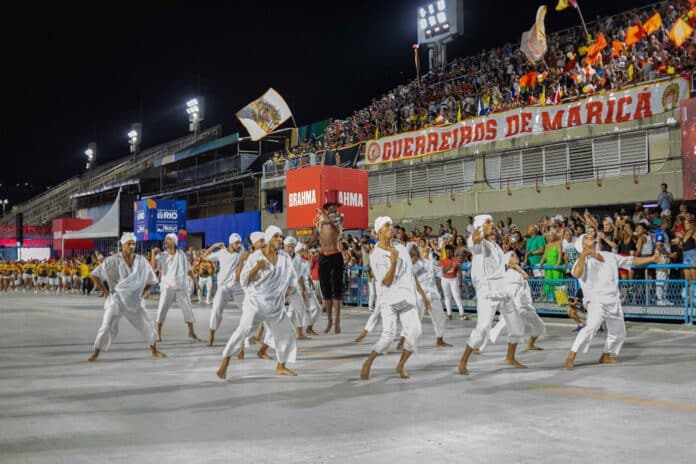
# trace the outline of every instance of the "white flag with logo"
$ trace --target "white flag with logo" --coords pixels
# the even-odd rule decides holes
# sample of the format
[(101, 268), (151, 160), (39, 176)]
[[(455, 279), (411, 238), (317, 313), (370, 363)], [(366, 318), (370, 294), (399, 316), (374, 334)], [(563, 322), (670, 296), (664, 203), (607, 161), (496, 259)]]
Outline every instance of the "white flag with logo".
[(245, 127), (254, 141), (260, 140), (286, 121), (292, 114), (287, 104), (280, 94), (271, 87), (262, 96), (249, 104), (239, 111), (236, 115), (239, 120)]
[(529, 30), (524, 32), (521, 38), (520, 49), (532, 63), (536, 63), (542, 60), (547, 50), (547, 46), (544, 21), (547, 9), (547, 6), (540, 6), (537, 11), (535, 24)]

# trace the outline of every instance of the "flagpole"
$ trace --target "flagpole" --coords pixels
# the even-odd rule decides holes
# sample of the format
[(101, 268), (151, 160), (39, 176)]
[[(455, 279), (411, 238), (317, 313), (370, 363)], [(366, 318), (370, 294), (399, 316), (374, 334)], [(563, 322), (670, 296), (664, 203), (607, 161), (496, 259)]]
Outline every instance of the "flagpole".
[(414, 58), (417, 75), (417, 82), (419, 89), (420, 87), (420, 60), (418, 50), (419, 52), (419, 45), (415, 43), (412, 47), (414, 51)]
[(576, 1), (576, 3), (575, 7), (579, 15), (582, 26), (585, 33), (586, 39), (588, 43), (588, 45), (591, 45), (592, 41), (591, 42), (591, 37), (588, 31), (584, 18), (580, 9), (580, 5)]

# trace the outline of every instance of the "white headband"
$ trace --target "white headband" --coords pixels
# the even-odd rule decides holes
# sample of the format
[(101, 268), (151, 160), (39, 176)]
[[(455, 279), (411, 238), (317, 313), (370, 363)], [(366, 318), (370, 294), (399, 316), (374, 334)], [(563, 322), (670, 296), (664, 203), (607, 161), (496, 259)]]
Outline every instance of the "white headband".
[(262, 232), (257, 231), (250, 234), (250, 240), (252, 244), (256, 244), (256, 242), (257, 242), (264, 239), (264, 233)]
[(306, 245), (304, 243), (300, 242), (299, 242), (296, 247), (296, 252), (299, 253), (307, 249)]
[(392, 219), (390, 217), (386, 216), (381, 216), (377, 218), (376, 217), (374, 229), (378, 236), (380, 231), (380, 230), (383, 226), (387, 224), (392, 223)]
[(121, 245), (126, 245), (124, 244), (130, 241), (137, 241), (136, 235), (130, 232), (124, 232), (121, 237), (120, 240)]
[(173, 233), (170, 233), (166, 235), (165, 240), (168, 238), (172, 240), (174, 242), (175, 246), (178, 246), (178, 239), (177, 235)]
[(476, 229), (482, 227), (486, 222), (490, 220), (491, 221), (493, 220), (492, 216), (488, 215), (476, 215), (474, 219), (473, 225), (474, 229)]
[(278, 234), (282, 236), (282, 231), (279, 227), (271, 225), (265, 230), (264, 235), (264, 239), (266, 243), (269, 243), (270, 241), (273, 237), (274, 236)]
[(284, 245), (297, 245), (297, 241), (294, 237), (290, 236), (287, 236), (284, 240)]
[(242, 242), (242, 239), (240, 235), (236, 233), (232, 233), (229, 237), (228, 242), (229, 245), (231, 245), (238, 242)]

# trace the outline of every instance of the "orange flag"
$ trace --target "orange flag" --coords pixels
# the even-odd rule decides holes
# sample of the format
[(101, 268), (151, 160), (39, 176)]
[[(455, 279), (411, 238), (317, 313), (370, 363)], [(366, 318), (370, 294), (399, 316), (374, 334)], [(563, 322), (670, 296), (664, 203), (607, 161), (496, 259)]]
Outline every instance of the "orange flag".
[(693, 32), (693, 28), (682, 19), (678, 18), (675, 22), (669, 34), (670, 39), (675, 45), (675, 46), (679, 47), (690, 37)]
[(618, 57), (622, 52), (624, 48), (624, 43), (619, 41), (612, 41), (613, 55), (614, 57)]
[(691, 18), (689, 19), (696, 17), (696, 6), (692, 8), (691, 8), (687, 14), (688, 18)]
[(604, 35), (601, 31), (597, 37), (594, 43), (590, 47), (588, 51), (588, 56), (593, 56), (597, 54), (607, 46), (608, 44)]
[(537, 77), (538, 73), (535, 71), (531, 71), (521, 77), (519, 81), (520, 88), (529, 87), (533, 87), (536, 85)]
[(625, 41), (627, 48), (638, 42), (644, 38), (644, 32), (641, 25), (634, 25), (636, 26), (629, 27), (626, 32), (626, 36)]
[(659, 13), (655, 13), (652, 17), (647, 20), (643, 25), (643, 28), (646, 36), (650, 35), (656, 31), (662, 26), (662, 22), (661, 17)]

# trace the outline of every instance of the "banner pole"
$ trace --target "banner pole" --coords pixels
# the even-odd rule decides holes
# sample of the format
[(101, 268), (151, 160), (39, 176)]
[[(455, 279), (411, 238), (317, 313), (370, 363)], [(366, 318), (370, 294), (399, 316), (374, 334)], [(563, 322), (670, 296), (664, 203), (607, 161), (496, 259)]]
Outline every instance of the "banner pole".
[(576, 9), (578, 13), (580, 18), (581, 24), (585, 33), (586, 38), (588, 45), (592, 45), (591, 37), (588, 31), (584, 18), (580, 9), (580, 5), (576, 3)]

